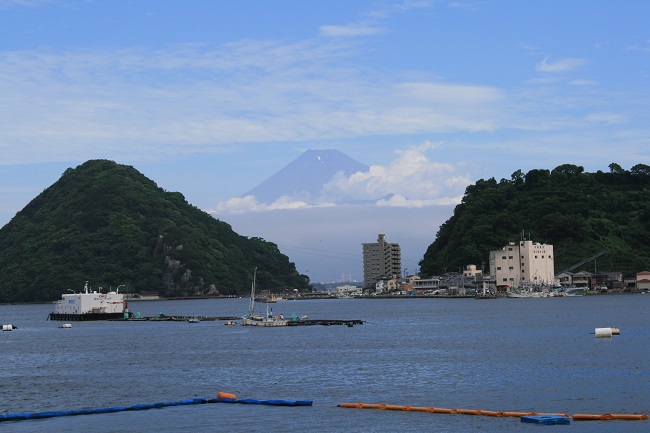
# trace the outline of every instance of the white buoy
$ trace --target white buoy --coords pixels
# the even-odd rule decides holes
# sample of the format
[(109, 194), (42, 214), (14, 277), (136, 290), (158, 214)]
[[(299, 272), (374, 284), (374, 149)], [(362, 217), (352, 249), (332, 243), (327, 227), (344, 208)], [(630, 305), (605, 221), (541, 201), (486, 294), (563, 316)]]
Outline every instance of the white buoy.
[(612, 328), (595, 328), (595, 336), (598, 338), (611, 338), (612, 336)]
[(14, 329), (13, 325), (9, 324), (5, 325), (2, 325), (2, 331), (12, 331)]

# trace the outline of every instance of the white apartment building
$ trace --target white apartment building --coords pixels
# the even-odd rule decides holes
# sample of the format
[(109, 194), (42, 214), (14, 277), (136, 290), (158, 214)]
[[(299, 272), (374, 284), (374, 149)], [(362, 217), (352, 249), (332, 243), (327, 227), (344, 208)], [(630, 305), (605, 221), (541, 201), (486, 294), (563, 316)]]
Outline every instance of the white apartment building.
[(490, 275), (494, 276), (497, 286), (508, 286), (514, 288), (518, 288), (525, 284), (540, 285), (552, 285), (555, 279), (554, 266), (553, 245), (535, 243), (530, 240), (523, 240), (517, 243), (511, 242), (500, 250), (491, 251), (489, 259), (490, 267)]

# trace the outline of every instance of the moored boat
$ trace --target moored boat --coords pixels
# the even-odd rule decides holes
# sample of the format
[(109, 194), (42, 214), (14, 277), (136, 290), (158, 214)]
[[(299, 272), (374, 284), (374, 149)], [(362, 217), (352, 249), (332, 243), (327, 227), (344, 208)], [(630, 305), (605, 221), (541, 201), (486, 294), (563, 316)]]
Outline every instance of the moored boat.
[(269, 327), (288, 326), (289, 319), (285, 319), (282, 315), (278, 316), (274, 316), (271, 308), (270, 313), (267, 306), (267, 315), (255, 314), (254, 312), (256, 299), (255, 296), (256, 268), (255, 268), (250, 298), (250, 305), (248, 314), (242, 316), (242, 326), (254, 326)]
[(87, 321), (117, 319), (122, 318), (128, 313), (127, 303), (124, 300), (124, 295), (116, 291), (111, 291), (107, 293), (101, 293), (101, 288), (97, 291), (91, 291), (87, 281), (84, 286), (84, 291), (80, 293), (75, 293), (63, 294), (61, 300), (57, 301), (54, 312), (50, 313), (48, 317), (49, 320), (64, 321)]

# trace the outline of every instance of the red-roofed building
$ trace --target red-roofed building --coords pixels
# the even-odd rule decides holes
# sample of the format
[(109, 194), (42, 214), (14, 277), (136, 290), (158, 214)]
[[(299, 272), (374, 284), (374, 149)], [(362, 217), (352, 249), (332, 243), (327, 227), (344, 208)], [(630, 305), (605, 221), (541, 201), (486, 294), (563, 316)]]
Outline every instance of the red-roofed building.
[(639, 290), (646, 290), (646, 291), (650, 290), (650, 272), (648, 271), (643, 271), (636, 274), (636, 289)]

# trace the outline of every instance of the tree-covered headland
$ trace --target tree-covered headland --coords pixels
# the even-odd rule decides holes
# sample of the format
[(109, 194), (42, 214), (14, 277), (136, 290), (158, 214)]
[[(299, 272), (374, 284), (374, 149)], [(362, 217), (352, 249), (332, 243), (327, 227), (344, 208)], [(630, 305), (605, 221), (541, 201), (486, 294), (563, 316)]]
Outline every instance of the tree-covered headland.
[(452, 217), (442, 225), (420, 263), (421, 274), (425, 276), (438, 275), (451, 271), (457, 272), (469, 264), (474, 264), (488, 272), (489, 251), (500, 249), (510, 242), (520, 240), (523, 232), (525, 238), (554, 246), (556, 273), (604, 250), (607, 254), (577, 269), (602, 272), (619, 271), (630, 277), (636, 272), (650, 269), (650, 166), (639, 164), (628, 170), (613, 162), (607, 172), (599, 171), (592, 173), (584, 172), (583, 167), (569, 164), (561, 165), (552, 170), (537, 169), (524, 173), (520, 170), (513, 173), (510, 179), (482, 179), (467, 187), (461, 203), (456, 206)]
[(165, 191), (132, 167), (105, 160), (91, 160), (75, 168), (68, 168), (59, 180), (36, 197), (0, 230), (0, 303), (54, 301), (69, 290), (81, 291), (86, 280), (94, 290), (102, 286), (105, 291), (123, 285), (119, 292), (155, 291), (164, 296), (211, 295), (240, 295), (249, 293), (254, 270), (257, 266), (257, 287), (274, 291), (293, 289), (304, 290), (308, 288), (308, 277), (297, 272), (295, 265), (272, 243), (259, 238), (248, 238), (235, 233), (230, 225), (187, 203), (182, 193)]

